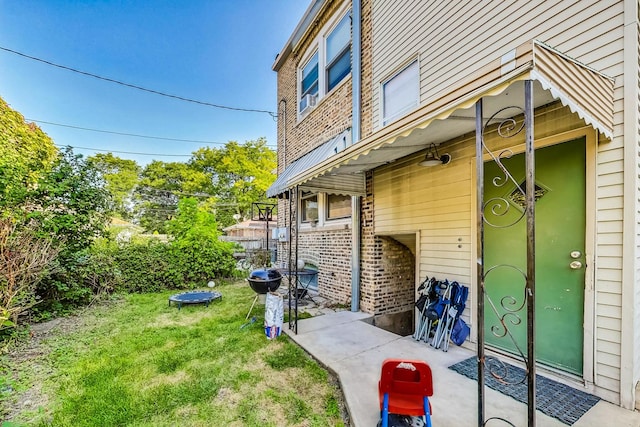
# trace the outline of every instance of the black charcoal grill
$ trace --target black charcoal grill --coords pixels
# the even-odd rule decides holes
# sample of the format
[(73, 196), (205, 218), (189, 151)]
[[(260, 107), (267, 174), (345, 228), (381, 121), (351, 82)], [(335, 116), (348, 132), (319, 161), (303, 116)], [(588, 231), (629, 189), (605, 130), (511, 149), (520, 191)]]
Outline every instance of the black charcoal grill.
[(251, 288), (258, 294), (265, 294), (268, 292), (272, 292), (278, 289), (281, 283), (282, 277), (281, 273), (275, 269), (258, 269), (251, 272), (248, 279), (247, 279)]

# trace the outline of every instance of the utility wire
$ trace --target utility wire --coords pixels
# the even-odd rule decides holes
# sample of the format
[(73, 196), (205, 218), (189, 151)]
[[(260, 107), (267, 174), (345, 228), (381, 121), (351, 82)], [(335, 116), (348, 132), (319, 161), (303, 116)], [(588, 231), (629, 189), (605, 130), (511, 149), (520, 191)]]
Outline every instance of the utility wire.
[(204, 197), (218, 197), (207, 193), (198, 193), (200, 194), (182, 192), (178, 190), (165, 190), (146, 186), (142, 187), (136, 188), (136, 193), (147, 195), (153, 195), (150, 193), (154, 193), (164, 195), (168, 193), (175, 196), (183, 196)]
[(104, 133), (111, 134), (134, 137), (151, 139), (172, 141), (183, 142), (189, 142), (203, 144), (216, 144), (222, 145), (226, 144), (222, 142), (208, 141), (196, 140), (173, 138), (155, 136), (135, 134), (113, 131), (89, 128), (82, 127), (71, 125), (57, 123), (34, 119), (25, 118), (25, 120), (37, 123), (42, 123), (57, 126), (87, 131)]
[(128, 151), (120, 151), (105, 149), (98, 149), (94, 148), (66, 145), (55, 144), (57, 147), (62, 148), (68, 147), (73, 148), (88, 150), (100, 152), (107, 152), (123, 154), (141, 155), (152, 156), (157, 156), (178, 157), (191, 157), (192, 155), (169, 154), (155, 153), (130, 152)]
[(162, 96), (211, 107), (235, 111), (263, 113), (269, 114), (274, 120), (277, 116), (276, 112), (266, 110), (233, 107), (196, 100), (143, 87), (102, 76), (80, 70), (70, 67), (54, 63), (43, 59), (32, 56), (7, 48), (0, 46), (0, 50), (15, 54), (39, 62), (55, 67), (98, 79), (106, 81), (128, 87)]
[[(25, 120), (37, 123), (42, 123), (57, 126), (70, 128), (80, 130), (126, 136), (150, 139), (182, 142), (186, 142), (202, 144), (219, 145), (224, 145), (227, 143), (212, 141), (194, 140), (164, 137), (145, 135), (127, 133), (115, 131), (87, 128), (77, 126), (45, 121), (35, 119), (25, 118)], [(266, 144), (265, 146), (274, 150), (273, 146)], [(104, 149), (100, 151), (112, 151)], [(76, 147), (80, 149), (84, 147)]]

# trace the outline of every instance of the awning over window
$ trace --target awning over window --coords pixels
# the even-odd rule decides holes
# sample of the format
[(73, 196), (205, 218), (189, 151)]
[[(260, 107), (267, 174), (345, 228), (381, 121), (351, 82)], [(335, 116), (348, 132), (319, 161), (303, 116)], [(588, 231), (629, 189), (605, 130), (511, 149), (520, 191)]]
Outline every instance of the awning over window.
[[(279, 192), (271, 191), (276, 184), (267, 193), (275, 196), (283, 189), (315, 180), (322, 176), (333, 176), (334, 182), (341, 182), (345, 177), (378, 167), (427, 148), (431, 143), (439, 144), (461, 135), (475, 131), (475, 103), (483, 97), (485, 112), (496, 112), (511, 105), (524, 105), (523, 81), (534, 80), (534, 108), (558, 100), (608, 139), (613, 138), (613, 79), (598, 72), (537, 41), (532, 41), (521, 46), (450, 86), (441, 96), (427, 101), (423, 107), (366, 138), (337, 152), (327, 149), (320, 155), (307, 159), (315, 150), (295, 162), (284, 173), (286, 182), (279, 182)], [(288, 170), (295, 165), (295, 173)]]
[[(267, 191), (267, 197), (274, 197), (297, 185), (304, 184), (297, 176), (304, 173), (312, 167), (341, 152), (352, 144), (351, 129), (347, 129), (336, 136), (293, 162), (280, 174), (276, 180)], [(330, 175), (319, 176), (311, 182), (305, 182), (303, 188), (306, 190), (327, 192), (333, 194), (363, 195), (365, 190), (365, 182), (363, 173), (355, 173), (357, 174), (341, 175), (338, 177)]]

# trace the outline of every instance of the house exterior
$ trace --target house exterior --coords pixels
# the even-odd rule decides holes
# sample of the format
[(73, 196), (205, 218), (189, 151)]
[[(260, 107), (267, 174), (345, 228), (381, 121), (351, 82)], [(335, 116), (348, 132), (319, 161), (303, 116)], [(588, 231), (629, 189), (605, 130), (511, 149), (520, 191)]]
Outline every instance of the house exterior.
[(240, 262), (239, 267), (246, 269), (253, 268), (259, 266), (267, 265), (276, 259), (277, 247), (277, 240), (272, 236), (273, 232), (277, 225), (276, 217), (269, 221), (251, 219), (243, 221), (223, 229), (225, 234), (219, 237), (220, 241), (232, 242), (238, 245), (238, 250), (234, 252), (234, 258)]
[(225, 236), (220, 236), (220, 240), (235, 242), (248, 251), (262, 249), (267, 249), (267, 241), (268, 243), (268, 249), (275, 249), (275, 240), (269, 234), (277, 225), (277, 221), (270, 221), (266, 225), (266, 221), (246, 220), (230, 226), (223, 229)]
[[(417, 288), (425, 277), (445, 278), (470, 286), (470, 299), (463, 317), (473, 328), (468, 345), (473, 346), (477, 335), (477, 301), (479, 250), (483, 252), (483, 264), (516, 264), (529, 235), (491, 230), (478, 234), (479, 223), (501, 215), (500, 205), (517, 218), (524, 212), (519, 200), (525, 184), (523, 117), (532, 110), (531, 133), (535, 147), (536, 277), (537, 361), (554, 374), (624, 408), (635, 409), (640, 372), (639, 148), (640, 124), (640, 41), (638, 1), (530, 1), (444, 2), (364, 0), (313, 0), (272, 67), (278, 74), (278, 178), (267, 194), (279, 198), (278, 228), (291, 230), (279, 240), (278, 261), (286, 264), (289, 249), (317, 267), (319, 294), (373, 315), (381, 325), (411, 333)], [(512, 278), (486, 275), (486, 295), (499, 302), (498, 311), (508, 311), (510, 298), (518, 305), (523, 297), (505, 287)], [(487, 343), (508, 354), (514, 349), (497, 343), (486, 325)], [(500, 164), (512, 171), (506, 181)]]

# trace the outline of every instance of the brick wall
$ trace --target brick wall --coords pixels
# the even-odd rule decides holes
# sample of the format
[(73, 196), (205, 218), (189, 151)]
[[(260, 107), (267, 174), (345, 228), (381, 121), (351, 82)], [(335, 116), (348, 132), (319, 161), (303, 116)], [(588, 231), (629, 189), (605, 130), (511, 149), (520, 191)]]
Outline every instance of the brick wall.
[(361, 30), (362, 37), (361, 44), (361, 67), (362, 71), (361, 80), (361, 138), (365, 138), (372, 134), (373, 130), (372, 96), (373, 92), (372, 67), (372, 27), (371, 0), (361, 0), (361, 13), (362, 17)]
[[(342, 228), (313, 231), (298, 231), (298, 259), (302, 259), (318, 268), (318, 290), (320, 295), (335, 303), (350, 304), (351, 298), (351, 256), (352, 237), (351, 228)], [(292, 249), (292, 265), (295, 261), (296, 231), (295, 227), (291, 232), (290, 243), (278, 242), (278, 256), (276, 266), (288, 266), (289, 243)], [(284, 213), (278, 216), (278, 220), (282, 222), (280, 227), (289, 226), (289, 209), (292, 208), (295, 215), (297, 203), (293, 198), (291, 205), (288, 200), (279, 200), (279, 212)]]
[[(299, 121), (297, 111), (297, 71), (302, 62), (319, 33), (344, 4), (350, 4), (347, 0), (330, 2), (311, 30), (283, 63), (278, 72), (278, 169), (279, 174), (291, 163), (308, 152), (327, 141), (352, 125), (352, 84), (351, 77), (346, 78), (328, 94), (318, 101), (318, 105)], [(317, 266), (319, 270), (318, 278), (319, 294), (335, 302), (349, 304), (351, 295), (351, 229), (338, 229), (299, 232), (298, 249), (298, 257), (303, 259)], [(289, 226), (289, 208), (293, 207), (295, 219), (296, 200), (280, 200), (278, 204), (278, 227)], [(287, 262), (289, 252), (288, 243), (278, 243), (278, 264), (283, 266)], [(295, 252), (295, 226), (290, 238), (292, 248)]]
[(314, 24), (312, 29), (284, 62), (278, 72), (277, 80), (278, 86), (278, 171), (281, 172), (288, 164), (350, 127), (352, 122), (352, 86), (351, 77), (346, 78), (328, 94), (318, 101), (318, 105), (299, 121), (297, 114), (297, 71), (302, 61), (324, 26), (343, 5), (351, 3), (346, 0), (331, 2), (324, 12)]
[[(299, 122), (297, 115), (297, 68), (321, 29), (344, 2), (335, 0), (328, 7), (298, 48), (294, 50), (282, 65), (278, 73), (279, 118), (278, 123), (278, 171), (282, 172), (289, 164), (350, 126), (352, 118), (352, 80), (348, 77), (340, 84)], [(372, 176), (369, 172), (367, 179), (367, 197), (363, 197), (362, 210), (361, 288), (361, 310), (373, 314), (385, 314), (411, 310), (414, 297), (414, 282), (415, 260), (413, 254), (403, 245), (391, 238), (373, 236), (373, 200), (371, 188)], [(320, 295), (339, 303), (349, 304), (351, 296), (351, 229), (337, 229), (299, 232), (298, 257), (306, 260), (319, 268), (318, 282)], [(371, 135), (373, 127), (371, 101), (372, 89), (371, 0), (362, 0), (362, 88), (361, 137)], [(280, 200), (278, 214), (278, 227), (289, 225), (289, 208), (293, 207), (295, 213), (296, 200)], [(281, 265), (288, 260), (288, 244), (280, 243), (278, 247), (278, 261)], [(291, 233), (290, 241), (295, 251), (295, 230)]]
[(299, 257), (314, 263), (318, 268), (318, 289), (320, 295), (334, 302), (344, 304), (350, 304), (351, 296), (351, 229), (300, 233), (299, 244)]

